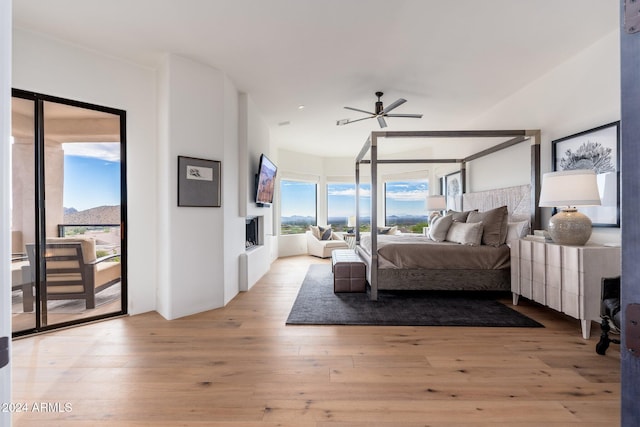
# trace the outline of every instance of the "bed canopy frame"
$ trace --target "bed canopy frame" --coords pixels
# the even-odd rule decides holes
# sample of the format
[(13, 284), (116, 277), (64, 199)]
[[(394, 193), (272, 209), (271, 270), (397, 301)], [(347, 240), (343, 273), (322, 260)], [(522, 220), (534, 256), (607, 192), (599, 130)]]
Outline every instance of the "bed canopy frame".
[[(370, 164), (371, 194), (371, 267), (370, 275), (371, 299), (377, 300), (378, 295), (377, 264), (378, 266), (377, 241), (378, 214), (377, 210), (378, 194), (377, 190), (378, 164), (408, 164), (431, 163), (435, 164), (454, 163), (460, 164), (462, 193), (465, 193), (466, 179), (466, 163), (526, 141), (530, 141), (530, 160), (531, 164), (530, 187), (530, 223), (532, 229), (540, 229), (540, 209), (538, 205), (540, 189), (540, 130), (468, 130), (464, 131), (372, 131), (356, 158), (355, 167), (356, 191), (356, 242), (360, 243), (360, 165), (365, 164)], [(505, 140), (496, 145), (460, 159), (447, 158), (443, 159), (378, 159), (378, 146), (381, 139), (397, 139), (399, 138), (499, 138)], [(369, 152), (369, 160), (364, 158)]]

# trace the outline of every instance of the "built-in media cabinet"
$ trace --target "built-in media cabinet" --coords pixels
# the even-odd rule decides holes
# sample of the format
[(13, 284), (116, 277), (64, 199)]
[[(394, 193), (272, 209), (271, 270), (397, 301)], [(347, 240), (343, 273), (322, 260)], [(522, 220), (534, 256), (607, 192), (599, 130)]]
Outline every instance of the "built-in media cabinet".
[(511, 287), (513, 295), (513, 303), (517, 306), (519, 295), (581, 320), (582, 337), (587, 340), (590, 336), (591, 321), (600, 321), (601, 292), (601, 282), (603, 277), (615, 277), (621, 275), (621, 247), (616, 247), (588, 244), (584, 246), (571, 246), (561, 245), (534, 238), (525, 238), (515, 241), (511, 246)]

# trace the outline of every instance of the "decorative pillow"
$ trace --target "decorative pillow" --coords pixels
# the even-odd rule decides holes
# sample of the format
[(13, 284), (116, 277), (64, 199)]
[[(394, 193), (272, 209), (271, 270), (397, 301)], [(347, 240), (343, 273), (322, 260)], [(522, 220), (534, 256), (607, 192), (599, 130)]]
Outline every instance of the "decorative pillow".
[(529, 230), (529, 223), (525, 220), (526, 221), (512, 222), (508, 222), (506, 242), (511, 242), (509, 241), (517, 240), (527, 235)]
[[(331, 225), (326, 226), (326, 227), (310, 225), (310, 230), (314, 236), (315, 237), (319, 240), (330, 240), (331, 238), (332, 232)], [(327, 232), (328, 230), (328, 234), (327, 236)]]
[(482, 212), (470, 212), (467, 219), (467, 223), (483, 222), (483, 227), (482, 244), (492, 246), (500, 246), (506, 242), (508, 219), (508, 210), (506, 205), (501, 207)]
[(431, 225), (429, 228), (429, 238), (434, 241), (438, 242), (442, 242), (446, 240), (447, 234), (448, 231), (453, 222), (453, 217), (450, 215), (445, 215), (447, 216), (437, 218)]
[(320, 240), (331, 240), (332, 234), (332, 230), (330, 225), (327, 227), (318, 227), (320, 232)]
[[(467, 222), (468, 214), (473, 211), (466, 211), (460, 212), (451, 210), (447, 210), (447, 214), (451, 214), (453, 217), (453, 221), (456, 222)], [(477, 209), (472, 212), (477, 212), (478, 210)]]
[(311, 225), (310, 224), (309, 229), (314, 237), (319, 240), (321, 239), (321, 235), (318, 226)]
[(472, 246), (477, 246), (481, 244), (483, 232), (483, 222), (473, 223), (466, 223), (453, 221), (447, 233), (446, 241)]

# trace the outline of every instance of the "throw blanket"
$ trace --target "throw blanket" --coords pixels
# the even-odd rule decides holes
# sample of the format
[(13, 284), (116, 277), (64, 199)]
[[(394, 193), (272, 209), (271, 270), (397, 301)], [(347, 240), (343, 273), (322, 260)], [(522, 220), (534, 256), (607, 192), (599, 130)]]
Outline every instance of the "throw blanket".
[[(407, 269), (486, 270), (510, 268), (510, 248), (506, 245), (496, 247), (483, 245), (479, 246), (470, 246), (449, 242), (434, 242), (426, 236), (418, 235), (378, 235), (378, 268)], [(371, 255), (371, 235), (361, 235), (360, 247)]]

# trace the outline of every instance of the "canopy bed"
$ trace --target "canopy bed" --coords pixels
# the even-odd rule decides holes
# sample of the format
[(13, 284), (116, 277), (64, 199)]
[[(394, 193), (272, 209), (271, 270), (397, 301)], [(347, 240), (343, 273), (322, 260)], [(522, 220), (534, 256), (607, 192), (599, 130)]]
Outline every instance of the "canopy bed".
[[(531, 229), (540, 228), (540, 209), (537, 205), (540, 191), (540, 130), (471, 130), (461, 131), (373, 131), (356, 158), (355, 166), (356, 186), (356, 250), (367, 265), (367, 277), (371, 289), (370, 298), (376, 300), (379, 290), (401, 289), (410, 290), (510, 290), (510, 255), (506, 240), (506, 218), (513, 223), (525, 220)], [(496, 230), (502, 240), (485, 242), (485, 236), (489, 239), (489, 226), (480, 224), (480, 230), (485, 227), (482, 243), (474, 246), (446, 241), (435, 242), (420, 235), (398, 236), (380, 235), (373, 230), (378, 230), (378, 200), (377, 183), (380, 164), (459, 163), (462, 188), (462, 210), (476, 216), (473, 222), (482, 222), (489, 224), (487, 218), (502, 214), (502, 231)], [(465, 193), (466, 167), (469, 162), (524, 142), (530, 142), (530, 184), (473, 193)], [(427, 138), (491, 138), (499, 143), (462, 158), (378, 159), (378, 146), (383, 139), (392, 140), (396, 138), (422, 139)], [(371, 190), (371, 233), (360, 235), (360, 168), (362, 164), (370, 164)]]

